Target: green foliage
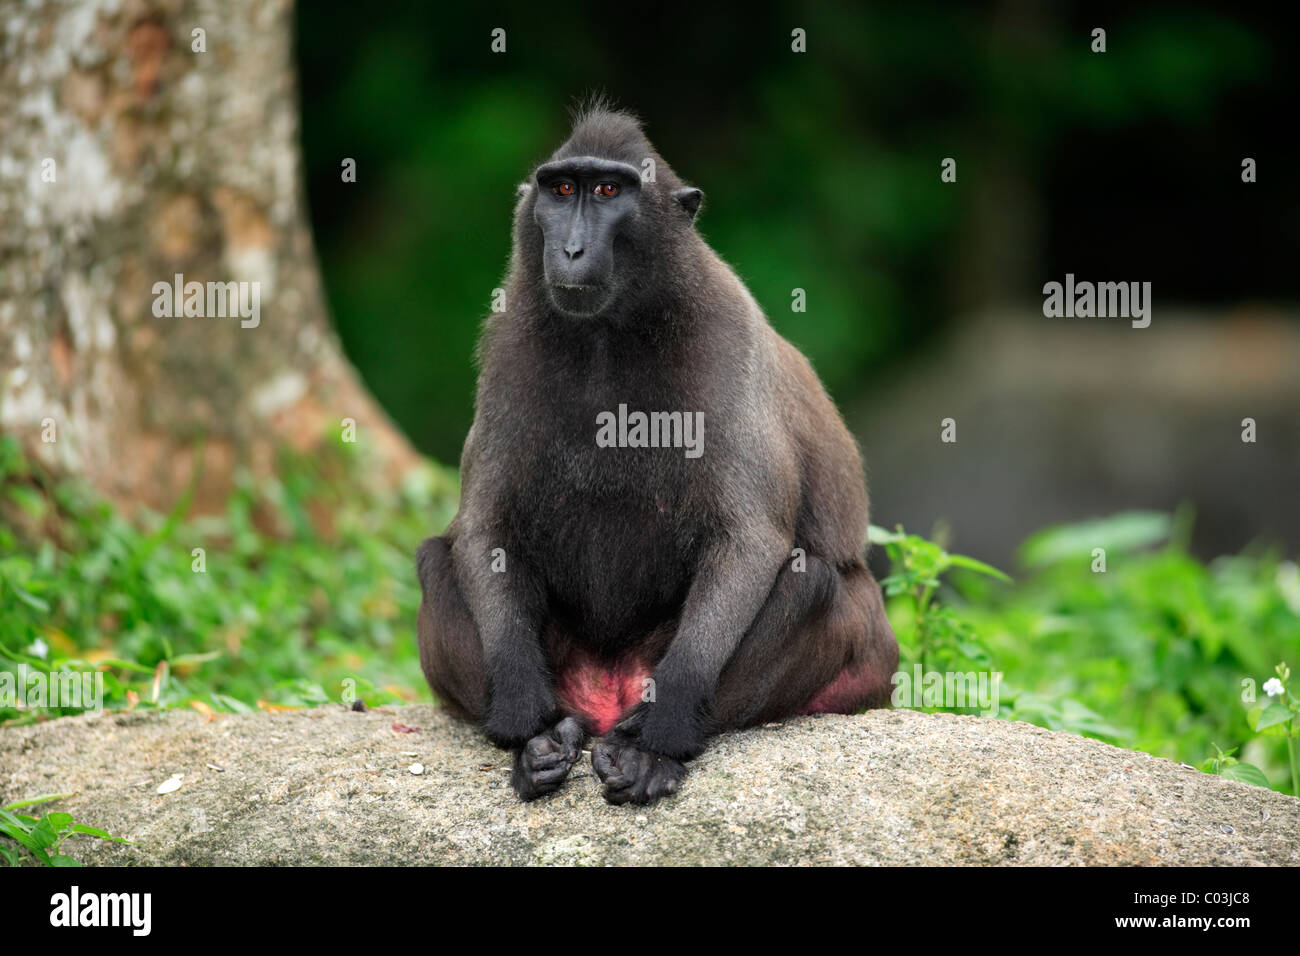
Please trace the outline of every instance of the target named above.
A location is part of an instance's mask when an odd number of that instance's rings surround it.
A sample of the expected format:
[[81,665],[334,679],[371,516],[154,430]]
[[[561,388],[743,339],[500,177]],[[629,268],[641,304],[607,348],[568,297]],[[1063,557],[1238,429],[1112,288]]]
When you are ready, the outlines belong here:
[[61,812],[47,813],[39,818],[13,811],[65,798],[71,794],[49,794],[14,802],[0,809],[0,859],[10,866],[17,866],[24,861],[20,848],[25,848],[31,859],[46,866],[73,867],[82,865],[74,858],[60,851],[64,842],[71,836],[84,835],[104,840],[132,845],[131,841],[115,837],[100,829],[75,822],[71,814]]
[[[308,706],[345,697],[375,705],[424,694],[413,632],[419,593],[412,558],[420,539],[441,529],[454,513],[456,477],[431,465],[419,470],[396,497],[359,492],[349,446],[309,459],[285,460],[278,481],[241,480],[222,514],[184,519],[185,501],[170,515],[145,514],[131,523],[72,483],[55,483],[24,461],[12,439],[0,439],[0,640],[0,671],[48,674],[65,670],[102,675],[104,708],[193,706],[205,712],[244,711],[258,705]],[[0,722],[23,722],[77,711],[68,707],[17,708],[0,700]]]
[[1221,750],[1216,744],[1212,744],[1216,754],[1200,764],[1200,770],[1259,786],[1269,787],[1267,778],[1260,769],[1251,764],[1239,761],[1234,755],[1236,748],[1226,751]]
[[1283,739],[1286,750],[1293,793],[1300,795],[1300,721],[1300,702],[1288,684],[1290,673],[1289,665],[1283,662],[1275,666],[1275,677],[1265,682],[1263,689],[1267,696],[1265,703],[1250,710],[1248,718],[1255,731],[1263,737]]
[[[1256,704],[1256,682],[1278,660],[1300,651],[1300,569],[1270,552],[1226,556],[1204,565],[1187,552],[1191,516],[1137,512],[1043,530],[1024,542],[1020,561],[1029,571],[1013,589],[991,584],[987,567],[968,564],[919,537],[873,529],[872,540],[885,546],[894,570],[883,582],[905,660],[921,660],[929,670],[995,669],[1001,672],[1000,715],[1096,737],[1256,784],[1288,782],[1297,793],[1295,744],[1299,711],[1283,664],[1262,691],[1272,694]],[[1217,740],[1239,741],[1248,763],[1218,749]],[[1095,570],[1094,548],[1105,548],[1106,571]]]
[[943,574],[952,568],[961,568],[1008,583],[1012,580],[999,570],[967,556],[950,554],[935,543],[904,532],[900,525],[894,533],[874,525],[868,530],[871,543],[884,546],[895,570],[880,582],[887,597],[903,596],[907,599],[906,616],[896,613],[890,620],[902,619],[906,624],[895,623],[903,629],[903,660],[915,660],[923,669],[960,670],[970,663],[986,669],[992,662],[987,647],[969,623],[949,608],[937,606],[933,600]]

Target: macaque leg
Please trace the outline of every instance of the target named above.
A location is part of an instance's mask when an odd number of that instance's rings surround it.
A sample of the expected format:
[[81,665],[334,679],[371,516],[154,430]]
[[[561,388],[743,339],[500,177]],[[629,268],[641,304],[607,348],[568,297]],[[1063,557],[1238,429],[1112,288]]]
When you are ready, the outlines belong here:
[[[422,668],[434,692],[454,712],[479,724],[484,720],[487,703],[487,679],[481,638],[455,578],[449,542],[442,537],[427,538],[417,553],[417,568],[423,596],[418,618],[418,639]],[[587,733],[580,722],[569,716],[514,750],[511,783],[520,797],[528,801],[558,788],[578,758]]]
[[482,721],[486,711],[487,686],[482,647],[477,628],[464,600],[454,574],[449,540],[441,537],[431,537],[423,542],[417,552],[417,570],[423,597],[417,620],[418,643],[422,668],[428,681],[438,698],[454,712],[477,723]]
[[820,712],[851,713],[888,704],[898,660],[897,644],[885,613],[879,586],[860,562],[839,570],[820,558],[809,555],[805,572],[784,567],[765,606],[722,674],[714,699],[713,717],[716,730],[736,729],[800,714]]

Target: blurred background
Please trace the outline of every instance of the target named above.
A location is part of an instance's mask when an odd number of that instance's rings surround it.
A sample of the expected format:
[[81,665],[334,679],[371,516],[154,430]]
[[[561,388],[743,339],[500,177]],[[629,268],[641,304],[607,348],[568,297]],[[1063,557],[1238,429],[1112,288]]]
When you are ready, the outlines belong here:
[[[737,13],[694,7],[685,18],[581,3],[558,11],[517,3],[462,7],[398,2],[368,8],[362,29],[352,5],[299,4],[297,40],[310,209],[330,304],[346,350],[378,398],[422,450],[454,466],[473,412],[473,343],[508,258],[514,186],[566,136],[572,102],[596,89],[643,116],[652,141],[679,173],[707,193],[699,229],[745,280],[777,329],[808,355],[862,443],[871,475],[874,521],[934,534],[992,562],[1011,563],[1016,544],[1041,525],[1136,508],[1195,507],[1193,550],[1211,556],[1255,543],[1300,543],[1300,328],[1296,320],[1297,184],[1290,167],[1297,70],[1288,7],[1009,2],[986,5],[757,5]],[[1117,319],[1044,319],[1041,287],[1069,273],[1081,280],[1152,282],[1153,324],[1144,330]],[[957,443],[940,443],[940,420],[957,420]],[[807,30],[807,54],[790,52],[793,28]],[[507,54],[490,52],[493,28],[506,29]],[[340,182],[342,158],[357,160],[357,182]],[[1240,441],[1244,417],[1257,420],[1257,443]],[[940,182],[940,162],[956,159],[957,182]],[[1256,160],[1258,182],[1242,183],[1242,158]],[[807,312],[790,311],[793,288],[807,290]],[[1091,52],[1095,27],[1105,28],[1106,53]]]

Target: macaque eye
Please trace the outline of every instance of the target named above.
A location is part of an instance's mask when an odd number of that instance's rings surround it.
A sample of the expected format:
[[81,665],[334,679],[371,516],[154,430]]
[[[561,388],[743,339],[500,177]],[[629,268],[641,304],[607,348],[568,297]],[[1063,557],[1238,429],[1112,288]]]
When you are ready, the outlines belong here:
[[566,181],[558,183],[553,187],[553,191],[557,196],[566,197],[574,194],[575,190],[574,184]]
[[611,183],[599,183],[595,188],[595,193],[599,196],[606,198],[611,198],[618,194],[620,188],[617,184]]

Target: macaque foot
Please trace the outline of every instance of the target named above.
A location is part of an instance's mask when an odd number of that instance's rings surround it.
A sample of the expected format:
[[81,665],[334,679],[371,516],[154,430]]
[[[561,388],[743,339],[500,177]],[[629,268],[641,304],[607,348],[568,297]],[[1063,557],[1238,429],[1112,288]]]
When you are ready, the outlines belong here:
[[523,747],[516,751],[511,779],[512,786],[521,799],[528,801],[557,790],[577,760],[587,734],[580,721],[573,717],[566,717],[549,730],[530,739]]
[[604,785],[604,795],[608,802],[618,805],[628,803],[646,804],[676,792],[686,774],[686,768],[680,761],[643,749],[630,737],[615,730],[598,742],[592,749],[592,767]]

